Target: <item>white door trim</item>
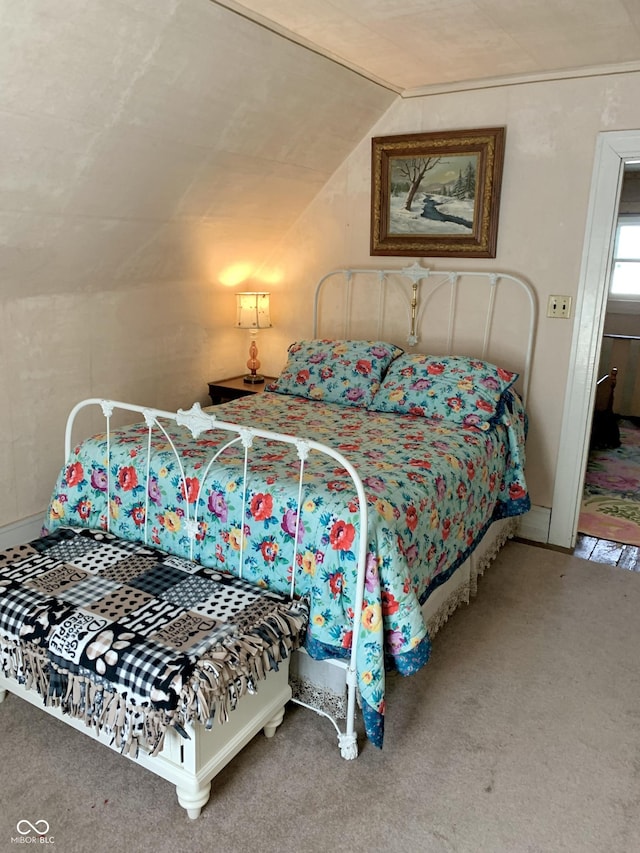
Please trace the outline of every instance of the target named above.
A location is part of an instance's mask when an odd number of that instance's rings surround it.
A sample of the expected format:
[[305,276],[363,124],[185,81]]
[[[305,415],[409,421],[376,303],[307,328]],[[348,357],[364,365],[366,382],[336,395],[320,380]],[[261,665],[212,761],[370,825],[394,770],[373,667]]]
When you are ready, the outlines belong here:
[[567,548],[574,548],[586,467],[597,371],[606,307],[607,287],[614,233],[625,160],[640,158],[640,130],[600,132],[597,142],[581,269],[576,301],[574,330],[557,463],[548,543]]

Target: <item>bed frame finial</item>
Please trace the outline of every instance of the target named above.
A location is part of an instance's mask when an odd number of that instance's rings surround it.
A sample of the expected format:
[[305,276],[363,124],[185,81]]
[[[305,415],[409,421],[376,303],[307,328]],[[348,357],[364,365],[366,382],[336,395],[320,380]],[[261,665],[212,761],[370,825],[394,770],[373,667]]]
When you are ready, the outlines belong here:
[[149,429],[152,429],[156,425],[157,419],[156,414],[153,410],[149,409],[143,409],[143,416],[146,424]]
[[246,428],[239,428],[238,432],[240,436],[242,445],[246,449],[250,449],[253,445],[253,441],[255,436],[253,430]]
[[192,542],[196,539],[199,529],[199,525],[196,519],[183,519],[183,523],[186,531],[189,538]]
[[421,280],[429,277],[431,269],[422,267],[416,260],[413,264],[402,269],[400,272],[415,283],[417,283]]
[[310,451],[310,446],[308,442],[304,440],[297,440],[296,445],[298,456],[301,461],[307,461]]
[[216,420],[215,415],[205,413],[198,402],[195,402],[189,410],[178,409],[176,418],[176,422],[180,425],[185,426],[191,431],[193,438],[197,439],[201,433],[212,428],[214,420]]

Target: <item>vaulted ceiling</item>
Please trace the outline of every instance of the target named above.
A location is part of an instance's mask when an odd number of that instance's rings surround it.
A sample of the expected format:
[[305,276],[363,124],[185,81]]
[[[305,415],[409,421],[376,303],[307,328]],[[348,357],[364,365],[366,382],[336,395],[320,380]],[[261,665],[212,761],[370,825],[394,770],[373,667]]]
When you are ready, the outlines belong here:
[[479,86],[531,76],[580,74],[597,67],[608,73],[640,66],[640,3],[636,0],[233,0],[72,0],[62,5],[44,0],[0,0],[0,111],[4,128],[0,138],[0,299],[78,290],[97,292],[165,281],[220,281],[229,266],[244,262],[254,269],[263,262],[314,197],[399,96]]
[[405,94],[420,89],[514,77],[580,73],[595,66],[623,70],[630,63],[640,68],[640,3],[636,0],[240,0],[212,0],[273,28]]
[[218,281],[229,265],[243,263],[256,267],[398,95],[208,0],[70,0],[62,5],[44,0],[0,0],[0,122],[0,300],[53,292],[95,292],[176,281]]

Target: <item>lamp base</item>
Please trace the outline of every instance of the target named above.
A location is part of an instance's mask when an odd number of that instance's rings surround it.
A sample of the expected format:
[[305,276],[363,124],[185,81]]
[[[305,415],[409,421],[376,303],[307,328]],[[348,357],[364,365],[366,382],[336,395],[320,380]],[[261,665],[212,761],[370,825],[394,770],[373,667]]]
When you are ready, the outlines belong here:
[[260,384],[265,382],[265,378],[263,375],[253,374],[248,374],[243,377],[243,381],[248,384]]

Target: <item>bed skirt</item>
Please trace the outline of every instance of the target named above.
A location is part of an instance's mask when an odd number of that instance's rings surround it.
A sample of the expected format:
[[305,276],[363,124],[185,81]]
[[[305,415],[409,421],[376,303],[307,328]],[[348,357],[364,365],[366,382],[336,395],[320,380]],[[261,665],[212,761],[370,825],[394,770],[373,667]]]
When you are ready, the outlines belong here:
[[[472,553],[447,581],[434,590],[421,608],[429,637],[432,640],[454,612],[463,604],[468,604],[476,593],[479,579],[509,539],[516,535],[519,518],[506,518],[494,522]],[[314,660],[302,648],[293,653],[290,666],[290,682],[294,699],[336,719],[345,719],[347,712],[345,681],[346,660]]]

